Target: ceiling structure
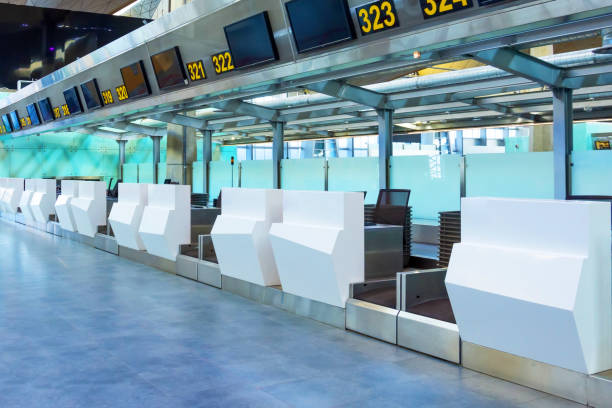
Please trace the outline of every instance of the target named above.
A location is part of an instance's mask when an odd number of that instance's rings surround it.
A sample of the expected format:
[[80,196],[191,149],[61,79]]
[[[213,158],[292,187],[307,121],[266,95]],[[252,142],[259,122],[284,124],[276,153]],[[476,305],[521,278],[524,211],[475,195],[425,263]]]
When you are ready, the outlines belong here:
[[0,0],[0,3],[31,6],[50,8],[63,9],[67,10],[107,14],[112,14],[123,8],[129,4],[134,2],[134,0]]
[[[257,86],[239,87],[240,81],[261,81],[257,73],[244,73],[227,81],[236,86],[229,91],[211,93],[206,87],[214,84],[182,89],[80,116],[34,129],[17,132],[13,137],[63,130],[92,132],[97,130],[110,131],[107,136],[119,139],[129,136],[162,135],[168,123],[210,130],[216,140],[228,144],[267,142],[272,140],[275,122],[285,123],[285,140],[296,140],[376,134],[379,128],[379,110],[392,110],[395,134],[479,127],[551,123],[552,119],[552,88],[573,89],[575,120],[612,120],[612,55],[601,55],[587,49],[537,58],[522,51],[535,47],[567,43],[579,39],[600,39],[601,30],[612,25],[612,2],[606,1],[611,7],[594,16],[582,16],[560,19],[550,26],[524,26],[521,31],[488,38],[484,36],[443,48],[425,47],[418,54],[409,49],[402,54],[388,54],[376,62],[287,80],[268,81]],[[402,78],[406,72],[417,72],[429,67],[438,67],[437,74]],[[387,50],[401,44],[397,38],[379,40],[377,49]],[[550,11],[548,3],[535,2],[533,15],[543,15]],[[444,64],[456,61],[466,61],[461,68],[470,66],[474,68],[449,71]],[[525,10],[515,9],[516,18],[527,18]],[[421,33],[410,36],[411,43],[419,41]],[[329,64],[329,57],[324,53],[320,59]],[[271,69],[265,73],[268,80],[275,71]],[[421,35],[431,37],[433,29]],[[563,0],[556,3],[572,4]]]

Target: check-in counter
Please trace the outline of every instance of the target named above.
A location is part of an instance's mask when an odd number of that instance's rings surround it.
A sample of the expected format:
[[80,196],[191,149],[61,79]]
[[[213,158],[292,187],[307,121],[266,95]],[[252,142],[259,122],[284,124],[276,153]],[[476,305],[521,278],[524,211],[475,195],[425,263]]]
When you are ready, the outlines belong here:
[[9,178],[4,180],[4,187],[0,189],[1,211],[7,212],[13,214],[17,213],[19,205],[24,189],[24,179],[20,178]]
[[56,179],[36,179],[35,183],[36,189],[31,198],[30,203],[30,210],[35,220],[39,223],[46,223],[49,219],[50,215],[55,214],[55,209],[54,207],[56,199]]
[[156,185],[150,184],[148,188],[148,203],[144,210],[139,230],[139,234],[148,253],[170,260],[175,261],[180,249],[180,245],[190,244],[191,214],[190,207],[191,187],[187,185]]
[[20,201],[19,206],[23,215],[26,225],[34,225],[35,221],[34,216],[30,207],[31,200],[33,195],[36,191],[36,179],[25,179],[25,188]]
[[350,284],[364,281],[364,210],[362,193],[304,191],[283,191],[283,222],[271,225],[270,238],[283,290],[289,293],[345,309]]
[[7,179],[5,178],[0,178],[0,212],[5,212],[3,197],[6,190],[6,185]]
[[142,250],[146,249],[138,231],[141,223],[145,207],[147,206],[148,184],[128,183],[120,183],[118,189],[118,201],[114,203],[108,219],[118,244],[118,245],[137,250]]
[[93,238],[98,231],[98,227],[106,225],[106,187],[104,182],[100,181],[78,181],[78,196],[71,199],[70,206],[78,233]]
[[612,329],[610,203],[567,201],[478,198],[462,199],[461,222],[461,243],[454,245],[446,279],[446,285],[461,337],[463,342],[585,374],[592,374],[612,368]]
[[282,190],[262,189],[223,188],[223,205],[221,215],[217,217],[211,235],[222,275],[265,286],[280,285],[279,276],[270,244],[269,233],[272,224],[282,222],[282,198],[283,194]]
[[71,205],[72,200],[78,196],[78,181],[74,180],[61,180],[61,193],[58,197],[55,204],[55,208],[59,221],[61,227],[65,230],[73,232],[77,232],[77,229],[72,210]]

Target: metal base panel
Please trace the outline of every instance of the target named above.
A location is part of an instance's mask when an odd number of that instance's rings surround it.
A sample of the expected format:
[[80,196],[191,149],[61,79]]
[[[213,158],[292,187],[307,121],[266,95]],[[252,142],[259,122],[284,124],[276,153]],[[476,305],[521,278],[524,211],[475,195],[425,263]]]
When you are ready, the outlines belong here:
[[135,262],[141,263],[154,268],[159,269],[168,273],[176,274],[176,262],[150,254],[144,251],[140,251],[134,250],[130,248],[119,246],[119,256],[126,258]]
[[229,292],[242,296],[261,303],[277,307],[301,316],[310,318],[329,325],[343,329],[345,329],[345,325],[346,313],[345,309],[284,292],[280,289],[275,287],[265,287],[221,274],[222,282],[222,289]]
[[591,376],[590,377],[587,386],[588,405],[598,408],[612,408],[612,370],[611,370]]
[[75,232],[64,230],[62,230],[61,236],[68,239],[87,245],[93,247],[95,247],[95,238],[93,238],[77,233],[79,232]]
[[115,238],[111,236],[103,234],[97,233],[94,238],[94,247],[101,250],[115,255],[119,254],[118,244]]
[[47,232],[48,232],[53,235],[59,236],[61,237],[62,236],[62,232],[63,230],[58,222],[53,222],[53,221],[48,223],[47,228]]
[[457,325],[407,312],[400,311],[397,317],[397,344],[404,347],[445,360],[459,364],[461,359],[461,342]]
[[220,269],[218,264],[202,260],[199,260],[197,264],[197,280],[202,283],[218,288],[222,288],[222,279]]
[[397,344],[397,322],[398,310],[355,299],[348,299],[346,306],[346,328],[353,331],[393,344]]
[[5,212],[1,212],[0,215],[0,217],[9,221],[15,222],[15,220],[16,214]]
[[192,280],[197,280],[198,270],[197,259],[184,255],[178,255],[176,263],[176,274]]
[[[584,404],[589,402],[587,390],[588,375],[561,368],[474,344],[463,340],[462,345],[462,365],[467,368],[551,394]],[[608,399],[609,408],[612,401]]]
[[17,223],[26,225],[25,224],[25,219],[22,213],[17,213],[16,215],[15,213],[15,217],[14,221]]

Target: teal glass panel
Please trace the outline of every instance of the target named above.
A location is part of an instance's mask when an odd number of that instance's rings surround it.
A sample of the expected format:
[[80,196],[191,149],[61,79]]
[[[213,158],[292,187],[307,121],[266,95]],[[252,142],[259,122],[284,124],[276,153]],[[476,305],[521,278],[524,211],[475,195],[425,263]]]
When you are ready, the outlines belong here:
[[594,150],[594,143],[593,134],[606,133],[612,133],[612,123],[596,122],[590,123],[581,123],[575,124],[573,128],[574,134],[574,141],[573,148],[574,152],[579,151],[589,151]]
[[612,151],[593,151],[574,151],[572,155],[572,195],[603,195],[612,196]]
[[292,190],[312,190],[323,191],[325,188],[325,171],[326,159],[302,159],[292,160],[284,159],[281,164],[281,183],[283,189]]
[[376,203],[379,188],[378,181],[378,157],[370,157],[366,158],[332,158],[328,159],[328,191],[367,191],[365,203],[370,204]]
[[203,165],[202,161],[192,162],[192,192],[194,193],[201,194],[203,191]]
[[412,207],[412,219],[419,219],[438,220],[438,213],[442,211],[455,211],[460,209],[461,155],[435,155],[433,156],[399,156],[391,158],[390,179],[390,188],[405,189],[410,189],[411,193],[409,202]]
[[233,171],[234,173],[232,181],[232,165],[228,162],[216,161],[214,162],[210,162],[210,193],[209,197],[211,201],[218,197],[219,193],[223,187],[231,187],[233,181],[233,186],[237,187],[238,182],[237,169],[238,166],[235,165]]
[[145,164],[138,164],[139,183],[145,183],[152,184],[153,182],[153,167],[152,163],[149,163]]
[[166,176],[167,167],[165,162],[160,162],[158,165],[158,179],[157,183],[159,184],[163,184],[165,182]]
[[249,160],[240,162],[241,170],[241,187],[246,188],[264,188],[269,189],[274,188],[273,175],[273,162],[270,160]]
[[138,181],[138,164],[134,163],[125,163],[123,166],[123,182],[128,183],[137,183]]
[[471,197],[496,197],[519,198],[554,198],[554,179],[553,152],[533,152],[531,153],[497,154],[478,154],[466,155],[466,196]]

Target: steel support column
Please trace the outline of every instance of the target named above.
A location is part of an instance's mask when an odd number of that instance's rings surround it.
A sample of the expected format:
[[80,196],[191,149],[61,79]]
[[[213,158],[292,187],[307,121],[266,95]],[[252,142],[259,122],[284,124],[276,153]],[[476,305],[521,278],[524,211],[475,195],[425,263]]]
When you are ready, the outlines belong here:
[[270,122],[273,129],[273,144],[272,149],[273,171],[273,188],[277,189],[281,188],[281,162],[283,158],[284,152],[284,122]]
[[[202,130],[203,139],[202,148],[202,158],[203,180],[203,194],[209,194],[209,169],[210,163],[212,159],[212,135],[213,131],[205,129],[206,130]],[[211,200],[211,197],[208,198]]]
[[573,93],[572,89],[562,88],[553,88],[553,141],[554,163],[554,195],[555,199],[565,200],[571,193],[571,153],[573,149],[573,103],[572,99]]
[[119,148],[119,161],[118,166],[117,181],[121,180],[122,182],[123,180],[123,166],[125,163],[125,151],[127,140],[117,140],[117,141]]
[[160,162],[160,148],[161,136],[151,136],[151,137],[153,144],[153,184],[158,184],[158,166]]
[[377,109],[378,119],[378,126],[379,132],[378,136],[379,152],[379,188],[382,189],[389,188],[389,161],[392,154],[393,119],[393,111],[388,109]]

